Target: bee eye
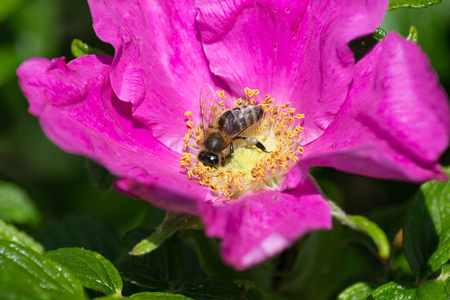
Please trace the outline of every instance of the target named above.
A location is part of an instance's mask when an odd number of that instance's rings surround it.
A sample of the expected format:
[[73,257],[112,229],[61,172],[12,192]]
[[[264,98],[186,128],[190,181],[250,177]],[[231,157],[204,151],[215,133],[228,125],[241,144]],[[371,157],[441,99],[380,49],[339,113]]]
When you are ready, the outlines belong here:
[[203,151],[199,153],[198,158],[200,161],[204,161],[208,159],[208,155],[204,152]]
[[215,166],[219,164],[219,159],[217,155],[210,153],[208,153],[203,151],[198,154],[198,159],[203,163],[208,166]]
[[218,156],[214,155],[211,155],[210,158],[211,163],[215,166],[219,164],[219,160]]

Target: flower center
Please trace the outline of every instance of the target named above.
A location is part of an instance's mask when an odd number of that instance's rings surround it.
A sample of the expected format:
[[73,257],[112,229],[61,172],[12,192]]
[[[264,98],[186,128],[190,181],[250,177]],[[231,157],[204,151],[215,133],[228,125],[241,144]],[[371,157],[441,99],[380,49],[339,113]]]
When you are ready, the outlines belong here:
[[[298,159],[303,152],[303,148],[299,145],[299,136],[303,129],[299,124],[305,115],[296,113],[294,108],[290,107],[290,102],[274,105],[275,100],[268,95],[265,96],[263,101],[257,102],[255,96],[259,95],[259,91],[245,88],[245,99],[241,98],[234,102],[234,108],[242,108],[246,106],[257,106],[263,110],[262,118],[237,135],[228,138],[244,137],[231,141],[234,152],[231,156],[228,146],[224,148],[224,161],[214,167],[205,165],[198,158],[200,152],[204,151],[207,137],[203,135],[209,135],[211,131],[205,130],[199,125],[194,124],[192,120],[193,114],[189,111],[185,113],[188,131],[184,138],[185,144],[184,151],[180,160],[180,165],[187,169],[187,176],[198,181],[202,185],[209,186],[210,190],[219,196],[224,195],[229,199],[234,198],[246,192],[267,189],[275,189]],[[217,119],[228,112],[223,101],[227,98],[222,90],[217,92],[221,99],[211,110]],[[264,145],[261,149],[257,143]],[[209,124],[204,124],[210,128]]]

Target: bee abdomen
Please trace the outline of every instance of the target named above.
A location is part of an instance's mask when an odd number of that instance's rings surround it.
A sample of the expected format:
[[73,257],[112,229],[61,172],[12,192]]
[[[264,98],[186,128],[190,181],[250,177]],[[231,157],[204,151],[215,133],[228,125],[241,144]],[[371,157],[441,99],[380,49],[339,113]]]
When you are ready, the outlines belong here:
[[227,111],[222,114],[219,119],[218,122],[219,125],[226,134],[231,135],[235,135],[249,127],[257,122],[261,119],[263,115],[263,111],[260,107],[255,105],[250,105],[252,106],[247,106],[234,108]]

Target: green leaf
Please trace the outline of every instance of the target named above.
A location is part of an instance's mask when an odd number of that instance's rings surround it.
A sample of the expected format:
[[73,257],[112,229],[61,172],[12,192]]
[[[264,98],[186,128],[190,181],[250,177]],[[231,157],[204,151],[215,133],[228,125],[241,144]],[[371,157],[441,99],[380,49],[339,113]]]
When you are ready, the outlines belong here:
[[407,40],[416,42],[417,44],[418,42],[418,31],[416,27],[415,26],[411,26],[407,39]]
[[386,30],[385,32],[382,28],[376,28],[378,29],[374,32],[373,36],[378,42],[385,38],[386,34]]
[[428,6],[436,4],[441,3],[441,0],[390,0],[388,10],[391,10],[399,8],[421,8],[428,7]]
[[143,292],[135,294],[134,294],[130,296],[131,299],[138,300],[191,300],[193,299],[180,294],[175,294],[159,292]]
[[[180,240],[175,236],[169,239],[157,249],[146,255],[138,256],[129,256],[129,260],[123,263],[119,269],[123,279],[135,284],[154,290],[165,290],[173,287],[178,284],[183,274],[184,266],[184,258],[182,252],[182,245]],[[142,236],[143,232],[134,231],[131,234]]]
[[75,58],[83,55],[95,54],[104,55],[107,54],[101,50],[91,47],[87,44],[78,39],[74,39],[72,42],[71,47],[71,51]]
[[368,299],[373,300],[397,300],[395,299],[409,300],[416,299],[414,298],[416,291],[415,286],[411,284],[402,284],[395,282],[389,282],[379,287],[372,292]]
[[373,241],[377,247],[379,257],[383,259],[389,258],[390,254],[390,245],[385,233],[374,223],[370,221],[366,218],[362,216],[352,216],[348,215],[333,202],[329,200],[329,203],[332,209],[332,215],[343,224],[355,230],[357,230],[367,234]]
[[112,184],[114,177],[109,171],[100,165],[96,163],[91,160],[87,159],[85,168],[89,178],[92,184],[98,188],[102,197],[105,198],[112,189]]
[[113,295],[120,296],[123,286],[121,278],[118,271],[111,263],[111,262],[98,253],[92,251],[79,248],[62,248],[57,250],[46,252],[45,256],[62,265],[78,278],[84,287],[109,295]]
[[342,292],[338,295],[338,300],[366,300],[367,298],[373,290],[373,288],[369,285],[368,284],[363,282],[359,282],[354,284],[347,288]]
[[17,243],[27,248],[29,248],[37,252],[43,254],[44,250],[43,246],[25,233],[19,230],[13,226],[7,224],[0,219],[0,239],[3,240]]
[[332,295],[341,290],[341,285],[343,280],[342,271],[344,263],[345,254],[347,250],[342,247],[343,239],[343,233],[342,226],[338,222],[334,221],[332,230],[315,232],[306,238],[301,251],[293,265],[292,270],[284,275],[282,280],[280,281],[278,290],[294,299],[309,299],[320,300],[331,299]]
[[433,282],[428,282],[421,285],[416,289],[416,295],[415,299],[420,300],[446,300],[450,299],[450,281],[445,281],[438,280]]
[[193,216],[189,214],[181,213],[167,212],[166,216],[162,223],[156,230],[156,231],[146,238],[142,240],[136,245],[134,247],[129,254],[138,256],[143,255],[149,253],[159,247],[165,240],[171,236],[176,232],[182,229],[202,229],[202,225],[198,217]]
[[375,46],[377,42],[381,41],[385,36],[386,32],[380,28],[378,28],[373,34],[369,34],[351,41],[349,44],[350,49],[351,49],[354,54],[356,62],[357,61],[358,61],[369,51]]
[[83,287],[77,278],[65,268],[50,259],[22,246],[15,243],[0,240],[0,299],[85,299]]
[[39,212],[24,190],[16,185],[15,184],[2,181],[0,181],[0,218],[8,222],[18,223],[22,224],[35,225],[41,221],[41,216]]
[[[412,269],[418,278],[426,278],[430,273],[438,271],[442,266],[450,260],[450,182],[445,182],[431,181],[421,186],[421,190],[413,199],[411,207],[408,213],[404,229],[404,247],[406,256]],[[445,168],[445,172],[449,175],[449,168]]]
[[219,278],[203,278],[199,279],[196,279],[186,283],[181,287],[181,293],[187,296],[197,300],[229,299],[243,299],[238,286],[231,281]]
[[446,230],[448,231],[440,235],[439,242],[436,250],[430,257],[427,264],[432,272],[439,270],[442,266],[448,262],[450,258],[450,230]]
[[120,243],[117,234],[105,227],[94,223],[88,220],[80,218],[71,217],[57,221],[52,221],[46,224],[39,230],[36,238],[41,242],[47,250],[54,250],[65,247],[80,247],[100,253],[109,260],[113,260],[117,258],[120,247]]
[[224,263],[220,256],[219,244],[217,240],[205,237],[204,232],[197,230],[188,230],[184,232],[183,231],[183,235],[188,236],[195,242],[194,246],[198,256],[201,265],[203,270],[207,275],[211,277],[218,276],[228,279],[232,279],[238,277],[236,272],[230,267]]

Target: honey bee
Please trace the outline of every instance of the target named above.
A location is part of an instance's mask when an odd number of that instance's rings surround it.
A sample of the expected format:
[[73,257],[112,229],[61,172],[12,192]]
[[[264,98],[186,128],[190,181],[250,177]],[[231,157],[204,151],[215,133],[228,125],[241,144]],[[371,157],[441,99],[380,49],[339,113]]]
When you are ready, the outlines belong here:
[[245,141],[248,146],[255,146],[265,152],[267,152],[263,144],[253,137],[240,136],[241,133],[261,120],[263,116],[263,109],[256,105],[243,106],[230,109],[220,113],[217,111],[220,106],[213,104],[218,101],[212,87],[206,84],[201,89],[199,97],[203,131],[203,137],[200,145],[201,147],[198,156],[198,160],[207,166],[214,167],[220,165],[224,166],[227,160],[231,158],[234,151],[233,141],[240,139]]

